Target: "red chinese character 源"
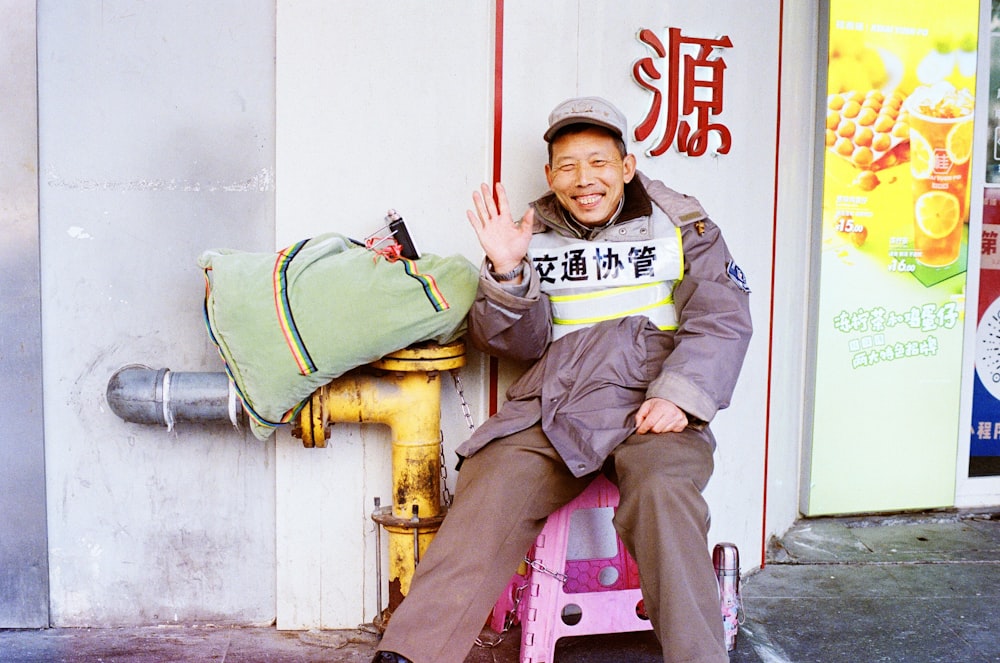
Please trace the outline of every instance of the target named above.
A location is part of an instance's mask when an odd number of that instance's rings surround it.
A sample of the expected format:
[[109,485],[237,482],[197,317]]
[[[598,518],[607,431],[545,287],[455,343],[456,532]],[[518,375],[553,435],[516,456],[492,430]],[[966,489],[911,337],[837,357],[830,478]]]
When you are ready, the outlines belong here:
[[[666,116],[662,129],[653,146],[646,152],[651,156],[663,155],[676,140],[676,149],[693,157],[701,156],[708,152],[710,132],[717,132],[720,142],[716,154],[728,154],[732,141],[729,129],[722,123],[712,120],[723,111],[723,86],[726,64],[720,53],[721,49],[733,47],[728,35],[715,39],[686,37],[679,28],[669,28],[667,49],[653,31],[644,28],[638,33],[639,40],[651,48],[656,57],[645,57],[633,64],[633,78],[638,84],[653,93],[650,108],[644,120],[636,126],[634,133],[636,140],[642,142],[649,138],[661,122],[661,113],[665,110]],[[666,64],[665,78],[657,66],[657,59]]]

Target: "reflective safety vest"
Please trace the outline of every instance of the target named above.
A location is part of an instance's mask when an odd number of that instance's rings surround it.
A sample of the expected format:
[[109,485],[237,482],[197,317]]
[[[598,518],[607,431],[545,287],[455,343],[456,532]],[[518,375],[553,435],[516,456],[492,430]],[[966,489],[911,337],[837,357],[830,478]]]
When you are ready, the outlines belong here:
[[534,235],[527,255],[540,279],[541,291],[548,295],[551,305],[554,340],[576,330],[591,326],[599,322],[635,315],[647,316],[660,330],[675,330],[678,322],[673,297],[674,285],[683,278],[684,265],[681,232],[654,204],[653,209],[653,239],[617,241],[605,238],[588,241],[549,232]]

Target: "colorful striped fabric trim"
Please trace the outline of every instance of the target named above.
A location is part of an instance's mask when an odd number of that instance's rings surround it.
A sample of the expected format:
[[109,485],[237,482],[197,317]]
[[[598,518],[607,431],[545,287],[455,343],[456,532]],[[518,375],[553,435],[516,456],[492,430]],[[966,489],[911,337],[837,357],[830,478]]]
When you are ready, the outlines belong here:
[[308,399],[304,400],[288,411],[284,414],[279,422],[273,422],[264,418],[258,413],[254,409],[248,402],[233,375],[230,367],[223,356],[224,368],[226,373],[234,387],[237,396],[244,410],[250,419],[260,426],[274,429],[292,422],[304,406]]
[[278,251],[273,272],[274,298],[277,317],[280,328],[299,371],[303,375],[310,375],[318,370],[309,353],[296,327],[288,295],[287,282],[287,271],[292,261],[309,240],[304,240]]
[[212,268],[204,269],[206,284],[206,294],[203,309],[204,320],[208,333],[222,360],[224,369],[234,389],[244,411],[254,422],[263,427],[275,428],[293,421],[305,404],[305,400],[287,412],[279,422],[273,422],[260,416],[248,402],[233,374],[220,345],[212,329],[208,312],[208,300],[211,290],[211,279],[209,273]]
[[238,397],[244,410],[251,419],[259,426],[275,429],[281,426],[291,423],[298,415],[308,400],[306,399],[302,401],[284,414],[279,422],[273,422],[264,418],[255,411],[249,404],[235,381],[227,364],[226,371],[232,381]]
[[436,312],[448,310],[450,306],[431,275],[424,274],[420,273],[415,262],[410,259],[400,257],[397,261],[403,263],[406,274],[421,283],[423,289],[426,297],[430,301]]
[[211,326],[208,311],[208,302],[211,291],[211,279],[210,274],[211,268],[205,268],[204,273],[206,283],[205,288],[205,297],[203,305],[203,318],[211,340],[215,344],[217,348],[221,349]]

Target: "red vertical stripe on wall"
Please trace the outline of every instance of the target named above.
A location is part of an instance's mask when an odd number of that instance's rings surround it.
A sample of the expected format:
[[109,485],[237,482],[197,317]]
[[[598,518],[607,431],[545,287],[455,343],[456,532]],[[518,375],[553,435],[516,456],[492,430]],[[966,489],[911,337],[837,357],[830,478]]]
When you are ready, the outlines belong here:
[[779,28],[777,74],[776,125],[776,134],[774,174],[774,191],[772,224],[771,281],[770,287],[768,355],[767,364],[767,390],[765,408],[765,437],[762,496],[761,535],[761,569],[766,565],[768,480],[771,403],[773,368],[775,298],[774,293],[774,268],[776,257],[778,210],[779,157],[781,114],[784,1],[780,0],[779,5]]
[[494,68],[494,87],[493,100],[494,106],[493,119],[494,123],[492,176],[494,182],[499,181],[501,174],[502,142],[503,96],[503,72],[504,4],[503,0],[496,0],[495,19]]
[[[502,130],[503,108],[503,88],[504,0],[495,0],[494,68],[493,117],[492,175],[491,179],[493,184],[500,181],[502,170]],[[489,364],[489,411],[490,417],[498,411],[498,383],[499,363],[496,357],[490,357]]]

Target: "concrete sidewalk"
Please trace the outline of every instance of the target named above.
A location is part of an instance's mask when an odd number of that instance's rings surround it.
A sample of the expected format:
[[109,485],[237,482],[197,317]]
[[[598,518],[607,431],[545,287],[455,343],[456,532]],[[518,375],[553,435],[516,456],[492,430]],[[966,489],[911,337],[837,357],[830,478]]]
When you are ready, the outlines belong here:
[[[817,519],[800,522],[770,548],[767,566],[743,578],[744,620],[731,663],[966,663],[1000,660],[1000,514],[944,512],[901,516]],[[173,626],[95,629],[0,630],[0,661],[7,663],[149,663],[213,661],[223,663],[367,663],[378,646],[375,634],[365,627],[349,631],[287,632],[265,627]],[[564,638],[557,647],[556,663],[660,663],[659,647],[650,633]],[[517,663],[520,632],[515,629],[494,649],[473,648],[465,663]]]
[[765,569],[747,578],[742,589],[747,620],[740,631],[762,663],[890,663],[962,663],[1000,661],[1000,513],[931,513],[916,515],[811,520],[801,522],[772,547]]

